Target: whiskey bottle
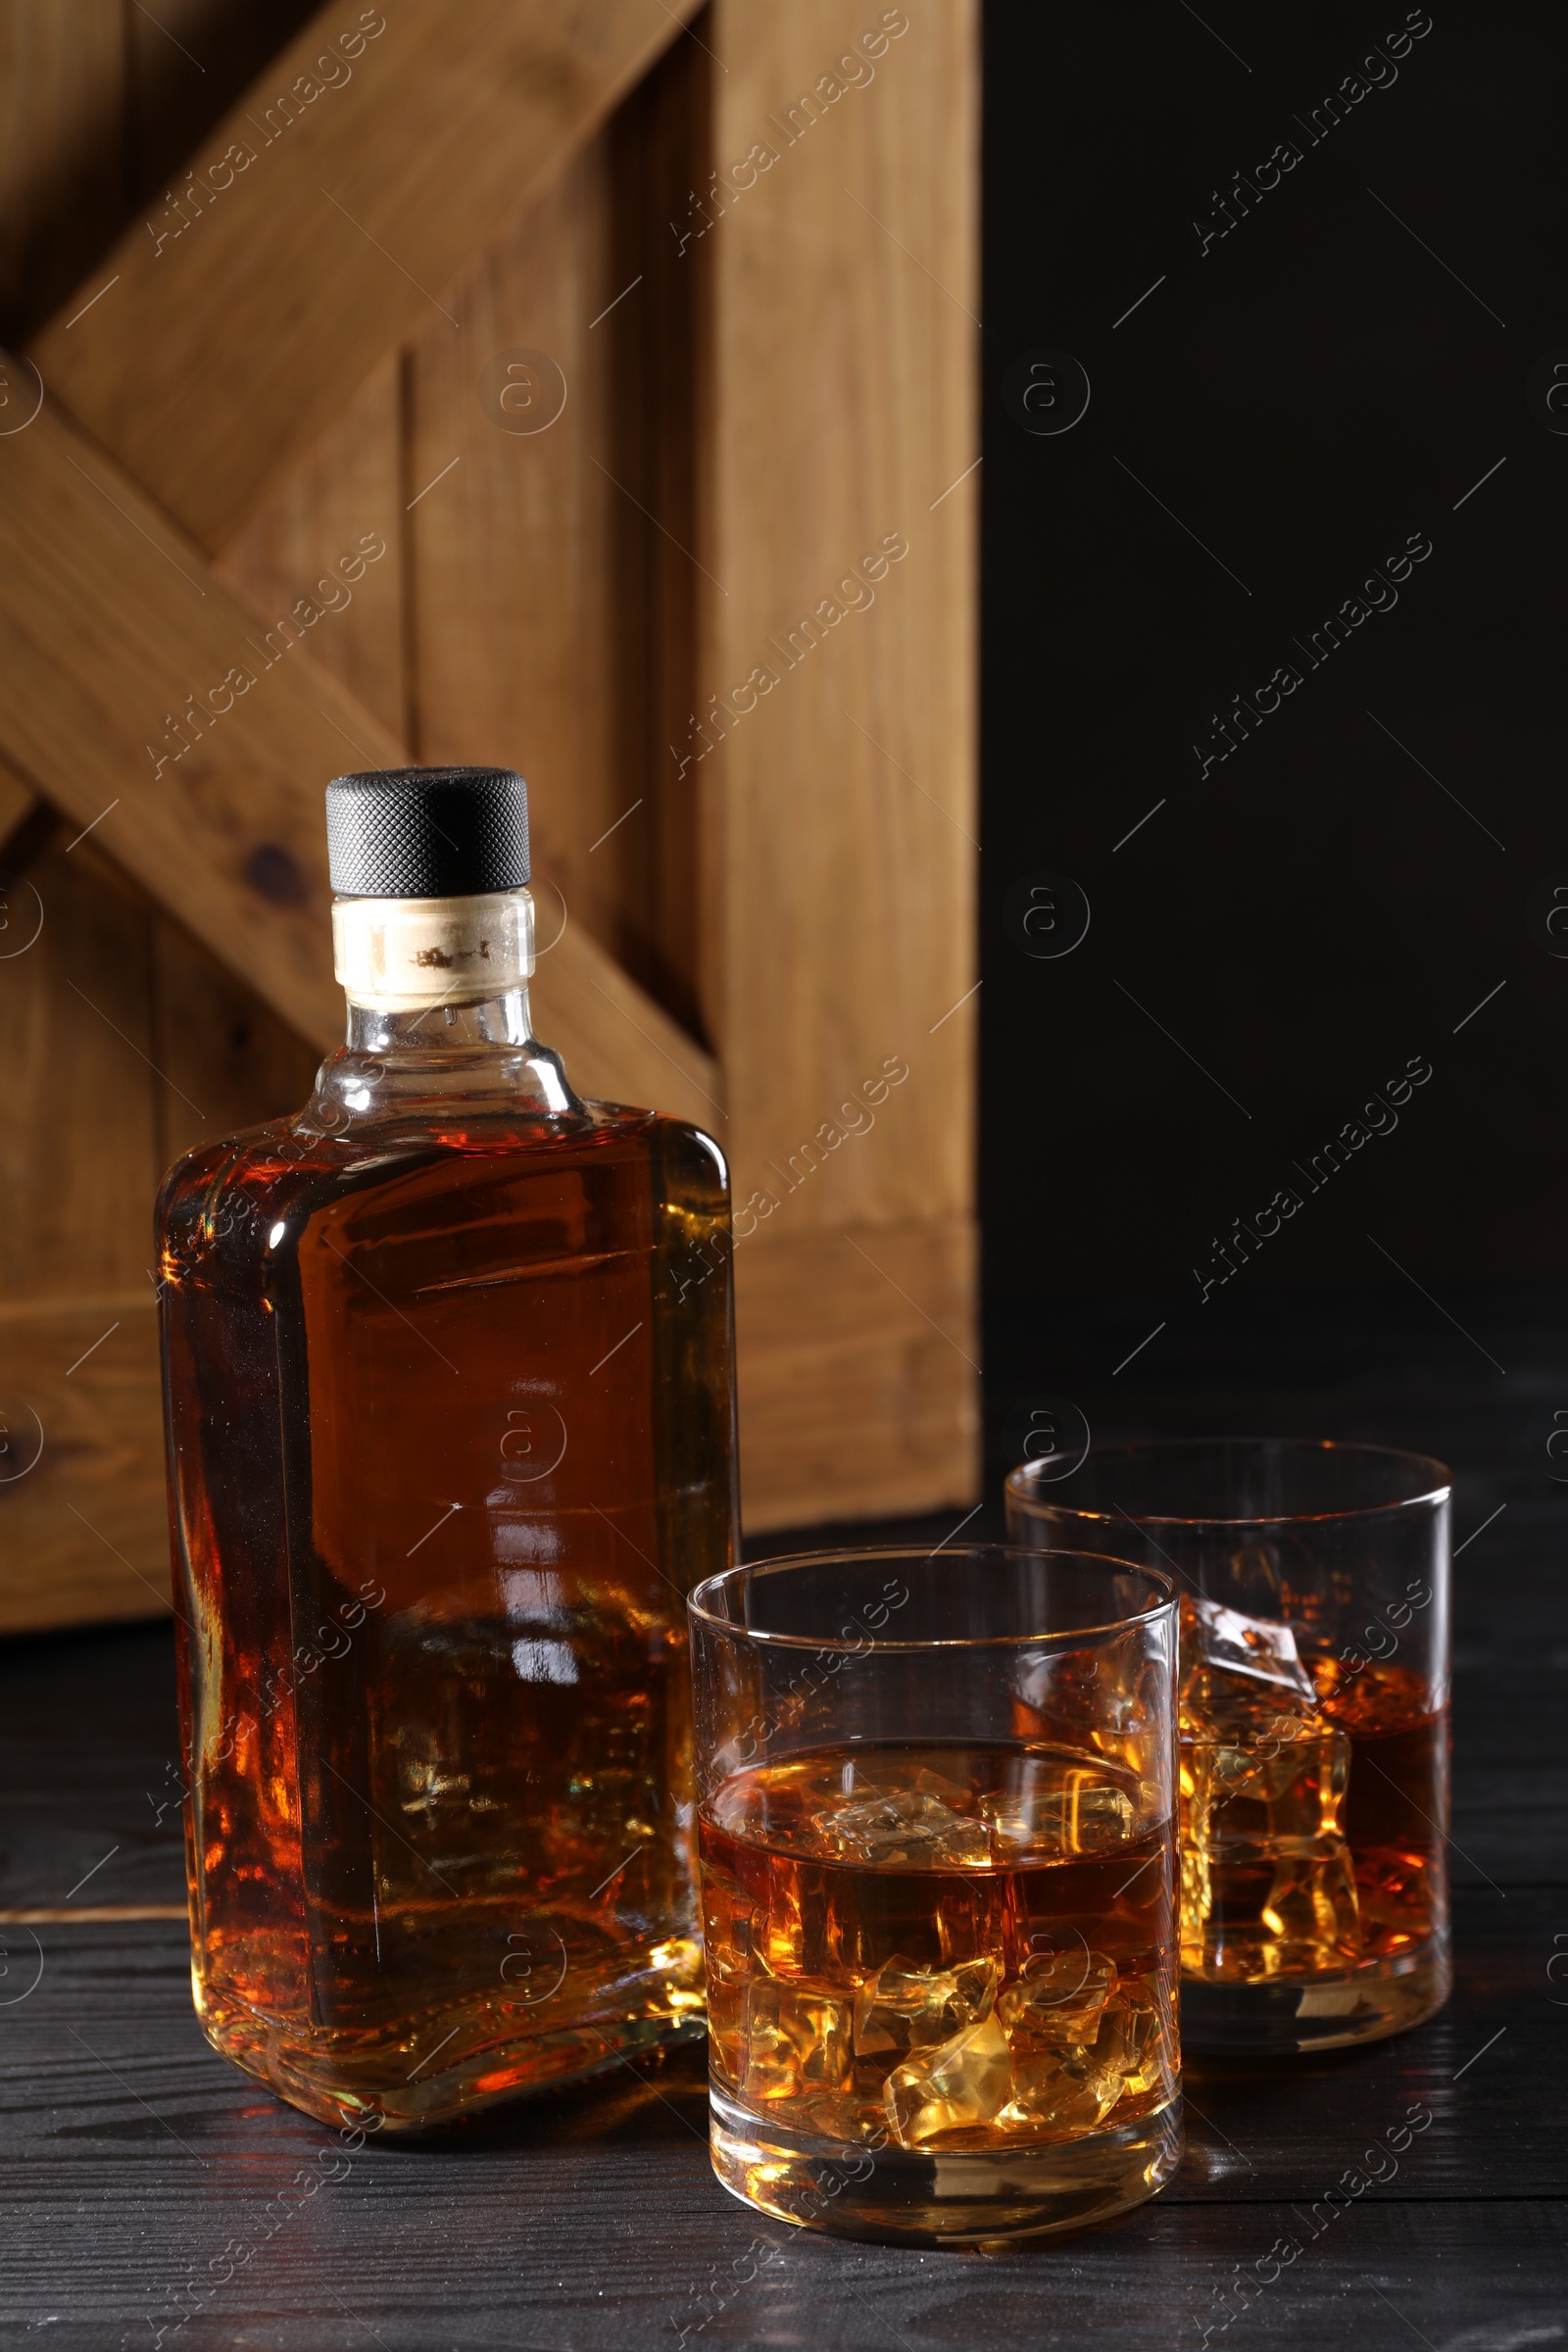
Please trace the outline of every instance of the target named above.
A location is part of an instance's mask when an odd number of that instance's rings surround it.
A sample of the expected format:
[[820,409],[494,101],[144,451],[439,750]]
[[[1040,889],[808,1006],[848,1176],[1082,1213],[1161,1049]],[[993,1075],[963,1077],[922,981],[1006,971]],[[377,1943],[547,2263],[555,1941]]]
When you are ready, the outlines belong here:
[[737,1525],[727,1170],[714,1141],[676,1118],[580,1100],[528,1024],[533,944],[524,782],[507,770],[447,768],[347,774],[327,788],[336,970],[349,1002],[347,1044],[325,1060],[304,1112],[186,1153],[166,1178],[159,1206],[164,1361],[196,2008],[215,2046],[313,2116],[390,2129],[435,2123],[696,2032],[704,2010],[694,1861],[685,1592],[732,1558]]

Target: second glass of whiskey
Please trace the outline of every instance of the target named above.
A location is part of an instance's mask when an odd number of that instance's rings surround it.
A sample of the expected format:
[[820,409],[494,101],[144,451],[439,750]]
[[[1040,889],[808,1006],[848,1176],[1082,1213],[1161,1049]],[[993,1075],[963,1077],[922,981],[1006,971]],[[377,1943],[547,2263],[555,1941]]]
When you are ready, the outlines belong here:
[[1239,1439],[1095,1448],[1082,1463],[1053,1454],[1014,1470],[1007,1483],[1008,1527],[1014,1541],[1100,1548],[1160,1565],[1179,1581],[1181,1623],[1182,2013],[1188,2050],[1239,2054],[1315,2050],[1374,2039],[1420,2023],[1446,2001],[1451,1982],[1446,1857],[1448,1815],[1448,1473],[1438,1461],[1379,1446]]
[[795,2224],[885,2242],[1000,2248],[1102,2220],[1153,2194],[1176,2169],[1182,2146],[1176,1990],[1175,1599],[1162,1574],[1102,1559],[951,1545],[941,1551],[833,1551],[730,1569],[691,1594],[699,1842],[708,1978],[711,2151],[718,2180],[742,2200]]

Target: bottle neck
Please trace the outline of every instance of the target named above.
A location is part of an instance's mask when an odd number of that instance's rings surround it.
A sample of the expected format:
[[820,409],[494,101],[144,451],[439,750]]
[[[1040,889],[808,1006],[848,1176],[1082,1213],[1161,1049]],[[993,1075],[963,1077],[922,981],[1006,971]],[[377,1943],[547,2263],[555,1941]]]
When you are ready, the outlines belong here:
[[559,1117],[580,1108],[556,1055],[532,1039],[527,985],[533,969],[533,906],[528,891],[521,888],[475,897],[439,900],[338,898],[333,906],[335,967],[349,1004],[346,1046],[323,1065],[318,1083],[317,1103],[335,1102],[353,1118],[413,1111],[462,1098],[473,1108],[524,1109]]
[[532,1045],[528,991],[522,982],[477,1002],[425,1005],[416,1010],[393,1010],[348,999],[347,1051],[382,1058],[449,1054],[455,1050],[492,1047],[520,1048]]

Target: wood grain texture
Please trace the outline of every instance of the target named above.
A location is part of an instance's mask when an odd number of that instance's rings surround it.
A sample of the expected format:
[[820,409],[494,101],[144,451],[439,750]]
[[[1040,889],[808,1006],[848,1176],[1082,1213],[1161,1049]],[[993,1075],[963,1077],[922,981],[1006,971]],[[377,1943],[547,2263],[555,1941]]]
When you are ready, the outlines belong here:
[[[27,780],[0,758],[0,874],[9,879],[15,870],[11,850],[13,839],[34,809],[39,806],[36,795]],[[6,927],[10,929],[10,909],[5,910]]]
[[0,1139],[0,1301],[11,1307],[25,1301],[141,1289],[150,1300],[146,1272],[151,1257],[150,1201],[160,1168],[154,1120],[148,916],[146,903],[86,841],[68,852],[59,837],[7,893],[5,934],[14,949],[0,963],[0,1067],[5,1073],[6,1112]]
[[[345,738],[366,766],[401,764],[402,745],[303,648],[308,629],[329,630],[347,608],[355,546],[338,550],[336,611],[311,593],[277,615],[253,617],[146,498],[46,406],[29,429],[14,438],[0,475],[0,511],[13,558],[0,575],[0,742],[11,760],[152,892],[180,908],[211,951],[243,973],[301,1036],[326,1047],[341,1038],[342,1001],[331,971],[321,786],[342,764]],[[543,972],[538,996],[586,1091],[710,1120],[718,1108],[719,1085],[710,1058],[580,931],[568,926]],[[396,520],[372,518],[358,546],[391,546]],[[196,740],[177,753],[177,713]]]
[[144,1617],[168,1608],[170,1584],[155,1303],[151,1284],[141,1277],[140,1288],[0,1311],[0,1380],[9,1462],[32,1465],[0,1481],[0,1628],[9,1632],[116,1618]]
[[[707,557],[722,591],[708,598],[708,686],[720,699],[711,753],[694,738],[720,851],[721,981],[709,1024],[729,1068],[737,1191],[744,1196],[768,1158],[793,1150],[885,1055],[910,1063],[912,1124],[857,1152],[842,1203],[803,1198],[792,1224],[965,1213],[971,1203],[972,1008],[950,1010],[974,983],[973,481],[951,487],[975,459],[975,19],[968,4],[922,14],[873,61],[860,52],[860,87],[836,71],[870,19],[858,0],[808,0],[782,12],[720,3],[714,10],[716,166],[732,188],[754,147],[775,157],[705,230],[701,209],[684,220],[713,273],[713,448]],[[886,541],[908,548],[872,580],[863,562]],[[745,710],[753,670],[774,678]]]
[[161,908],[151,909],[151,1054],[156,1066],[153,1095],[159,1174],[194,1145],[297,1111],[310,1098],[319,1056],[239,977]]
[[[296,1108],[309,1093],[316,1057],[269,1007],[85,842],[68,853],[57,843],[26,869],[44,919],[33,947],[0,967],[0,1058],[11,1107],[0,1161],[0,1383],[18,1449],[41,1424],[44,1446],[36,1466],[12,1484],[0,1471],[0,1628],[8,1630],[142,1616],[166,1606],[168,1544],[161,1403],[155,1342],[152,1211],[158,1179],[174,1154],[195,1143]],[[38,909],[16,889],[8,899],[19,924]]]
[[747,1239],[735,1251],[743,1503],[748,1534],[860,1513],[918,1512],[972,1499],[980,1476],[974,1232],[969,1219],[913,1223]]
[[[405,551],[400,519],[405,502],[399,358],[384,360],[312,449],[271,490],[217,560],[216,572],[256,614],[288,612],[301,595],[311,595],[341,555],[373,526],[386,540],[386,553],[355,583],[353,603],[311,638],[312,655],[379,723],[389,737],[407,735],[408,690],[405,672]],[[346,769],[357,764],[359,747],[343,737],[334,756]]]
[[[616,954],[636,818],[612,832],[633,798],[616,771],[615,597],[610,530],[613,458],[606,423],[608,340],[591,322],[612,299],[607,149],[601,139],[579,153],[529,214],[490,240],[446,295],[459,330],[433,318],[410,348],[408,479],[416,502],[408,519],[417,748],[423,760],[516,764],[528,778],[530,829],[572,920]],[[527,422],[475,395],[486,366],[523,348],[543,352],[565,379],[565,405],[553,422],[537,433],[508,430],[506,421]],[[539,915],[545,940],[559,928],[561,905],[543,899]]]
[[616,692],[622,806],[641,803],[615,838],[625,840],[620,880],[625,958],[688,1027],[710,1043],[703,1008],[710,994],[717,861],[700,819],[699,769],[680,770],[668,748],[688,730],[700,697],[702,611],[714,584],[700,554],[711,422],[710,284],[703,247],[684,254],[670,228],[708,173],[712,132],[712,25],[706,14],[686,38],[674,41],[609,126],[616,301],[597,330],[613,387],[610,410],[616,496],[612,512],[618,632]]
[[125,142],[124,90],[127,37],[123,0],[74,0],[70,10],[36,6],[33,0],[4,0],[0,8],[0,339],[14,344],[63,303],[62,332],[78,304],[67,300],[120,225]]
[[[333,595],[320,585],[346,548],[355,547],[370,516],[382,518],[387,552],[355,582],[352,603],[312,634],[312,657],[396,739],[403,735],[406,717],[403,540],[390,521],[403,508],[400,371],[396,355],[382,364],[304,460],[273,487],[214,566],[218,575],[255,613],[285,613],[303,594]],[[170,913],[157,911],[153,931],[155,1057],[167,1080],[157,1091],[163,1162],[199,1141],[295,1110],[309,1096],[318,1055],[255,995],[247,979],[218,963]],[[190,0],[188,25],[173,28],[210,50],[207,0]],[[332,760],[347,768],[359,763],[360,748],[344,735]]]
[[[680,262],[710,272],[713,448],[703,502],[702,559],[710,571],[696,723],[674,751],[699,780],[700,831],[711,860],[706,1021],[727,1071],[736,1201],[760,1221],[739,1255],[741,1409],[750,1523],[971,1500],[976,1487],[972,1200],[975,783],[973,635],[975,415],[975,13],[969,5],[877,19],[846,0],[763,12],[720,0],[712,15],[715,178],[675,217]],[[899,1255],[918,1231],[906,1292],[960,1340],[952,1348],[836,1237],[851,1230],[874,1255],[880,1227]],[[891,1066],[907,1074],[879,1108],[874,1082]]]
[[[110,1923],[6,1932],[11,1968],[37,1988],[8,2015],[7,2286],[20,2312],[51,2315],[56,2341],[94,2352],[122,2328],[178,2322],[196,2345],[261,2339],[319,2352],[379,2340],[390,2352],[567,2343],[590,2352],[644,2352],[701,2325],[703,2341],[855,2352],[879,2344],[1031,2352],[1054,2340],[1112,2352],[1198,2345],[1235,2277],[1250,2278],[1283,2236],[1300,2251],[1221,2340],[1308,2352],[1385,2352],[1412,2328],[1443,2352],[1549,2341],[1561,2308],[1564,2166],[1551,2117],[1568,2087],[1562,2037],[1540,2034],[1538,1982],[1562,1895],[1520,1891],[1518,1927],[1498,1936],[1499,1904],[1461,1898],[1459,1987],[1447,2011],[1417,2033],[1348,2056],[1243,2074],[1193,2067],[1187,2162],[1161,2197],[1116,2223],[1041,2251],[963,2259],[845,2243],[769,2222],[724,2194],[710,2172],[702,2050],[621,2068],[573,2091],[526,2102],[420,2145],[366,2146],[295,2218],[271,2200],[332,2138],[236,2074],[204,2043],[190,2007],[185,1940],[177,1925]],[[1412,2112],[1432,2119],[1407,2144],[1396,2175],[1337,2210],[1322,2201]],[[85,1870],[108,1853],[107,1838],[69,1856]],[[78,1900],[122,1867],[114,1855]]]
[[153,0],[152,8],[122,0],[127,51],[127,172],[118,231],[125,216],[139,211],[163,213],[187,165],[259,74],[314,14],[320,0]]
[[172,198],[129,226],[104,270],[121,282],[96,310],[90,337],[54,318],[32,351],[53,392],[120,462],[208,549],[220,547],[279,474],[310,448],[380,361],[440,306],[442,288],[506,214],[535,198],[679,28],[683,0],[411,0],[388,15],[343,3],[316,16],[201,145]]
[[[133,1921],[2,1930],[9,2111],[0,2129],[0,2278],[17,2334],[40,2322],[67,2352],[93,2352],[168,2322],[197,2348],[256,2339],[309,2352],[570,2344],[586,2352],[639,2352],[677,2340],[843,2352],[881,2346],[1199,2352],[1218,2302],[1288,2235],[1304,2250],[1213,2343],[1271,2352],[1377,2352],[1424,2337],[1435,2352],[1491,2352],[1557,2342],[1562,2324],[1567,2045],[1548,1965],[1568,1925],[1568,1771],[1543,1728],[1558,1722],[1562,1492],[1522,1465],[1516,1410],[1481,1408],[1466,1365],[1434,1354],[1424,1329],[1368,1301],[1357,1320],[1356,1409],[1393,1439],[1436,1448],[1459,1466],[1459,1526],[1492,1529],[1455,1562],[1455,1994],[1445,2013],[1417,2032],[1366,2049],[1260,2069],[1188,2062],[1188,2158],[1160,2198],[1120,2222],[1027,2256],[944,2257],[835,2242],[764,2222],[719,2191],[708,2166],[702,2051],[627,2070],[416,2145],[367,2148],[297,2219],[269,2235],[274,2194],[329,2136],[225,2066],[204,2043],[190,2009],[186,1944],[177,1925]],[[168,1630],[150,1627],[0,1646],[0,1910],[177,1903],[182,1866],[173,1811],[157,1812],[177,1755]],[[1253,1406],[1270,1426],[1342,1427],[1348,1366],[1309,1309],[1275,1305]],[[1178,1375],[1140,1390],[1138,1414],[1168,1426],[1212,1415],[1235,1376],[1232,1343],[1200,1333]],[[1563,1386],[1562,1300],[1544,1298],[1529,1322],[1514,1294],[1475,1302],[1490,1334],[1507,1328],[1509,1365],[1545,1395]],[[1371,2186],[1311,2237],[1310,2211],[1418,2101],[1433,2115],[1385,2183]],[[864,1527],[862,1541],[937,1543],[944,1527]]]

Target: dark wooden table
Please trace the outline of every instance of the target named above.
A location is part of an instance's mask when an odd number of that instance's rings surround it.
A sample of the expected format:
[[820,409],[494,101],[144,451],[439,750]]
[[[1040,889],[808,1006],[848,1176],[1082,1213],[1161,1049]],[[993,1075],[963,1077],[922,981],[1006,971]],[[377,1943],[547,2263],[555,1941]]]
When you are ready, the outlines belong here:
[[[416,2145],[368,2144],[300,2211],[278,2196],[332,2136],[230,2069],[204,2042],[191,2012],[183,1923],[179,1836],[170,1638],[159,1626],[14,1642],[0,1652],[4,1931],[0,2053],[4,2084],[0,2319],[7,2340],[84,2352],[172,2344],[398,2352],[722,2345],[882,2348],[1087,2346],[1113,2352],[1259,2347],[1429,2346],[1433,2352],[1512,2352],[1568,2341],[1564,2132],[1568,2099],[1568,1658],[1562,1544],[1568,1490],[1549,1478],[1539,1425],[1568,1395],[1564,1325],[1500,1300],[1486,1342],[1510,1370],[1499,1380],[1438,1324],[1302,1328],[1267,1385],[1234,1352],[1223,1368],[1178,1352],[1114,1403],[1123,1427],[1258,1427],[1378,1437],[1443,1453],[1457,1469],[1454,1886],[1459,1981],[1449,2008],[1423,2030],[1364,2051],[1271,2068],[1188,2065],[1190,2155],[1166,2193],[1129,2218],[1026,2256],[903,2253],[797,2232],[753,2215],[717,2188],[709,2167],[701,2050],[611,2075]],[[1085,1340],[1078,1388],[1104,1422],[1103,1334]],[[1373,2158],[1413,2113],[1431,2117],[1396,2160]],[[15,1924],[25,1908],[67,1910],[70,1922]]]

